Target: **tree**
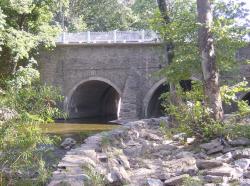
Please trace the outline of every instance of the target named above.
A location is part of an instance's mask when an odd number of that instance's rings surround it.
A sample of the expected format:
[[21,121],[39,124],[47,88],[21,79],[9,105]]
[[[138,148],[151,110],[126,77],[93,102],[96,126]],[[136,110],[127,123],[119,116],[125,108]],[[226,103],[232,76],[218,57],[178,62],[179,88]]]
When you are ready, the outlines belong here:
[[205,90],[205,94],[208,106],[212,109],[212,115],[215,120],[222,120],[223,118],[223,111],[221,97],[220,93],[219,78],[219,74],[218,69],[216,63],[216,56],[212,31],[213,17],[211,6],[209,0],[197,0],[198,21],[201,25],[199,31],[199,48],[200,48],[202,68],[204,85]]
[[150,18],[151,20],[154,16],[154,14],[157,9],[157,4],[155,0],[136,0],[131,6],[133,13],[136,17],[137,18],[135,22],[132,26],[134,29],[138,29],[139,30],[144,29],[146,30],[150,28],[149,21],[150,23]]
[[[168,66],[173,63],[174,55],[174,44],[172,40],[166,40],[164,36],[164,46],[166,53],[167,59],[167,66]],[[168,10],[167,9],[167,4],[165,0],[157,0],[158,5],[162,19],[163,19],[164,23],[166,26],[171,23],[171,21]],[[175,82],[171,82],[170,80],[169,84],[170,90],[170,102],[175,105],[179,104],[180,100],[177,95],[176,93],[176,89]]]
[[1,46],[2,50],[0,53],[0,77],[6,77],[10,75],[10,74],[14,74],[18,66],[22,64],[27,64],[32,57],[38,52],[39,47],[43,46],[47,47],[54,44],[55,37],[59,31],[59,27],[56,25],[51,25],[53,14],[58,9],[58,5],[57,1],[49,0],[40,1],[28,0],[2,0],[0,3],[0,37],[2,40]]
[[[200,25],[197,21],[197,6],[195,0],[176,0],[169,3],[167,8],[170,21],[167,25],[159,12],[158,11],[151,24],[154,30],[160,34],[164,41],[168,43],[172,42],[174,46],[173,50],[175,55],[171,63],[161,70],[160,74],[167,76],[168,81],[177,83],[181,80],[187,80],[193,77],[200,78],[202,73],[201,60],[199,52],[198,35]],[[236,71],[238,64],[235,55],[238,49],[247,45],[247,43],[243,37],[249,32],[243,21],[239,22],[240,17],[242,21],[246,16],[248,11],[244,8],[244,4],[233,1],[227,2],[220,1],[220,0],[213,1],[214,17],[214,21],[211,30],[213,35],[217,66],[221,73],[231,73]]]
[[[123,3],[121,3],[116,0],[70,0],[69,9],[65,11],[65,25],[69,31],[82,31],[86,30],[95,31],[109,31],[118,29],[119,30],[129,30],[135,22],[137,18],[133,14],[131,8]],[[79,26],[80,23],[80,28]]]

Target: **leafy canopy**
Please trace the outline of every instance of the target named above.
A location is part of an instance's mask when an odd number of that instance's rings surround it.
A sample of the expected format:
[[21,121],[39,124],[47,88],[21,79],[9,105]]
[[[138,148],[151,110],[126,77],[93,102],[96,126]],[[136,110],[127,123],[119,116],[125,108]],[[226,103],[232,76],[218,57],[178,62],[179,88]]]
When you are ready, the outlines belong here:
[[[198,45],[198,30],[200,26],[197,21],[196,0],[176,0],[168,4],[168,11],[171,22],[166,25],[161,17],[160,12],[157,12],[155,17],[151,22],[152,28],[161,35],[165,43],[172,42],[174,45],[174,55],[175,55],[173,63],[166,68],[162,69],[160,73],[166,75],[169,81],[176,82],[189,79],[194,75],[198,74],[198,78],[201,71],[201,62]],[[247,15],[247,9],[243,6],[246,4],[233,1],[226,2],[218,0],[213,0],[214,18],[214,23],[212,26],[212,31],[214,38],[216,58],[219,68],[222,73],[228,73],[233,71],[237,65],[235,54],[239,48],[246,46],[247,42],[244,38],[247,34],[248,30],[244,22],[239,22],[239,19],[245,19]]]
[[60,28],[55,24],[53,26],[52,21],[54,12],[58,10],[58,5],[57,1],[51,0],[35,1],[37,0],[0,0],[0,47],[2,48],[2,52],[0,52],[0,74],[4,73],[9,73],[9,68],[7,72],[5,67],[19,65],[19,63],[27,63],[30,58],[36,54],[40,46],[48,47],[53,45],[56,36]]

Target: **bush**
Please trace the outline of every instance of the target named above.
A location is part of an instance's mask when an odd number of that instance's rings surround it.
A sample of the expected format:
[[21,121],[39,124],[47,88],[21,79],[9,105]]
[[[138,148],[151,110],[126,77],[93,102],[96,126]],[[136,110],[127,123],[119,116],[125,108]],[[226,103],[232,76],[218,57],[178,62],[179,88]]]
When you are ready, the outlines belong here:
[[[168,114],[174,119],[173,121],[177,131],[184,132],[191,136],[195,136],[199,140],[206,140],[217,137],[226,136],[236,136],[240,129],[243,129],[235,123],[230,123],[230,125],[226,125],[221,121],[215,121],[211,116],[211,109],[207,107],[203,104],[204,96],[202,84],[200,82],[196,82],[192,81],[192,90],[187,92],[183,91],[181,87],[177,85],[177,95],[182,99],[182,103],[178,105],[173,105],[169,103],[169,92],[162,95],[163,102],[163,106]],[[239,92],[248,91],[247,85],[244,81],[232,87],[223,86],[222,91],[222,97],[224,102],[228,104],[235,102],[238,106],[238,111],[234,114],[238,119],[244,117],[250,113],[250,109],[246,102],[237,100],[235,95]]]
[[180,86],[175,87],[177,88],[176,92],[178,97],[180,97],[182,101],[179,105],[173,105],[168,102],[169,98],[169,93],[162,95],[162,99],[164,99],[163,105],[166,111],[174,120],[172,125],[176,127],[178,132],[183,132],[187,133],[187,135],[191,136],[195,136],[199,140],[203,140],[211,138],[220,135],[223,127],[222,123],[214,121],[211,117],[211,110],[204,105],[203,102],[204,97],[202,84],[198,82],[192,82],[192,90],[187,92],[183,91]]
[[0,123],[0,153],[1,151],[0,160],[0,173],[5,176],[7,182],[13,182],[12,176],[17,171],[25,175],[39,171],[39,178],[41,182],[45,182],[47,176],[46,169],[42,158],[45,151],[38,147],[46,146],[53,143],[52,138],[42,132],[41,125],[53,121],[53,118],[65,117],[64,113],[57,107],[57,102],[62,101],[63,96],[60,96],[59,90],[50,86],[41,85],[39,82],[38,72],[29,65],[27,67],[19,69],[13,79],[5,81],[6,89],[4,94],[0,95],[0,107],[6,107],[14,110],[18,113],[18,117],[14,119]]

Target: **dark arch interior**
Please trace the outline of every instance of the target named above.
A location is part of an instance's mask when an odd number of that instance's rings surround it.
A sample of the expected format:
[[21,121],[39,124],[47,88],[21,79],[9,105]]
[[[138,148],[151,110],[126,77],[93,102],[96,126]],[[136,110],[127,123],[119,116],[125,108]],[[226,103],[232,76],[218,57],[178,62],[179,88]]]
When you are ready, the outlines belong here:
[[247,101],[247,102],[250,107],[250,92],[248,92],[242,99],[242,100]]
[[[163,111],[162,111],[163,109],[161,105],[161,103],[160,96],[164,93],[169,91],[169,85],[166,85],[162,84],[156,89],[149,102],[147,110],[147,117],[159,117],[164,115]],[[190,91],[192,87],[192,81],[190,80],[183,80],[179,82],[180,84],[180,85],[184,91]]]
[[87,121],[104,122],[117,119],[118,117],[118,106],[120,98],[119,94],[113,87],[106,83],[101,81],[94,80],[81,84],[75,91],[72,96],[69,107],[69,119],[81,119]]
[[169,85],[160,85],[155,91],[150,100],[148,104],[147,113],[147,115],[149,118],[154,117],[158,117],[163,116],[162,108],[161,103],[160,96],[164,93],[169,91]]
[[192,80],[182,80],[179,82],[181,87],[182,87],[183,91],[191,91],[192,87]]

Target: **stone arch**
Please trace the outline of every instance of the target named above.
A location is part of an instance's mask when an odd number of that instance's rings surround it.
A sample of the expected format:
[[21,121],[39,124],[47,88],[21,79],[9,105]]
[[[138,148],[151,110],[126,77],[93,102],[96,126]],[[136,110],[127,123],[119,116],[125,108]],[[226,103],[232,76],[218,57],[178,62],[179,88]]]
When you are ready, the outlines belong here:
[[[152,87],[147,93],[143,101],[144,112],[144,116],[147,118],[153,116],[150,113],[150,103],[152,100],[152,99],[154,96],[154,94],[156,98],[157,97],[156,93],[158,94],[160,93],[162,89],[161,88],[165,89],[164,88],[164,84],[165,85],[167,81],[166,82],[166,78],[164,78],[155,83]],[[159,113],[155,114],[158,115],[158,114]],[[166,88],[168,88],[167,86]]]
[[98,77],[92,77],[81,81],[76,84],[70,91],[64,102],[66,112],[69,114],[69,119],[78,118],[90,119],[94,118],[98,121],[108,121],[118,119],[121,99],[121,90],[113,83],[109,80],[104,78]]
[[[143,100],[144,108],[144,115],[146,118],[151,117],[157,117],[162,116],[162,113],[160,111],[160,103],[159,96],[163,93],[167,91],[169,91],[169,86],[167,83],[167,81],[165,77],[164,79],[162,79],[153,85],[153,86],[149,91],[145,97],[144,102]],[[181,80],[179,83],[181,87],[182,87],[184,91],[190,91],[192,87],[192,80],[196,80],[197,81],[198,79],[192,77],[190,80]],[[155,106],[151,104],[156,104]]]

